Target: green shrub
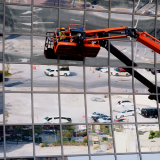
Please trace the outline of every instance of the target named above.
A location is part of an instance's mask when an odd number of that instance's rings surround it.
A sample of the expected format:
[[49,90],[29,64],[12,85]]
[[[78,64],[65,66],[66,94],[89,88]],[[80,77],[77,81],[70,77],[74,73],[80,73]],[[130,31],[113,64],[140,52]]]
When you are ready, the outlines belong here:
[[86,136],[83,140],[84,143],[88,143],[87,137]]
[[35,143],[41,143],[42,142],[42,138],[40,137],[35,137]]
[[61,140],[58,139],[57,142],[58,145],[61,144]]
[[107,141],[108,141],[108,138],[106,137],[102,137],[102,140]]
[[43,143],[43,147],[47,147],[47,142],[45,141],[41,142]]
[[72,143],[75,143],[75,140],[71,140]]

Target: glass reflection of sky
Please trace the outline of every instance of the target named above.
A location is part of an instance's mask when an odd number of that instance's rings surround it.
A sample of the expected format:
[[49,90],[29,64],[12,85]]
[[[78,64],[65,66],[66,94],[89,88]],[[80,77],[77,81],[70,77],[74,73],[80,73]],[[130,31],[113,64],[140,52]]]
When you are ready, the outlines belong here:
[[115,160],[114,155],[109,155],[105,156],[101,155],[103,156],[91,156],[91,160]]
[[[134,154],[130,155],[117,155],[117,160],[140,160],[139,155],[137,154]],[[146,158],[145,160],[147,160]],[[149,160],[149,159],[148,158],[148,160]]]
[[[89,160],[89,157],[87,156],[80,156],[76,157],[68,157],[68,160],[76,160],[74,159],[79,160],[83,160],[81,159],[85,160]],[[101,158],[101,160],[102,160],[102,159]]]

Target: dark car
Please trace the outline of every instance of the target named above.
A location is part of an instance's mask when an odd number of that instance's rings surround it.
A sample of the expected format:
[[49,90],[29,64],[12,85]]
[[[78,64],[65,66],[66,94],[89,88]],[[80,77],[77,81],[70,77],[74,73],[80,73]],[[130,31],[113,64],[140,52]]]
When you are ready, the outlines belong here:
[[141,115],[147,118],[157,118],[158,116],[158,109],[156,108],[142,108],[141,113]]

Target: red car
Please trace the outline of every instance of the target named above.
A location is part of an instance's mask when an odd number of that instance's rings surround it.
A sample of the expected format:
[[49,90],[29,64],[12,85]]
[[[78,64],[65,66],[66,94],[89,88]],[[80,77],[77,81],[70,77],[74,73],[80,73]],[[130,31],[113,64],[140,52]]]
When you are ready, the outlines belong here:
[[129,119],[125,118],[121,118],[119,119],[115,119],[114,122],[129,122]]

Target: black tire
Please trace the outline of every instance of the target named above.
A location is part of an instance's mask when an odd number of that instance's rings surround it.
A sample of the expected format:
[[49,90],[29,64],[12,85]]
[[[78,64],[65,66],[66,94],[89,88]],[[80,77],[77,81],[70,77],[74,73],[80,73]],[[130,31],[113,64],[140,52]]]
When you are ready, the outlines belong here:
[[67,76],[66,72],[65,74],[64,72],[64,76]]
[[53,75],[52,73],[51,77],[55,76]]
[[125,116],[121,115],[120,118],[123,118]]
[[119,74],[117,73],[114,75],[119,76]]
[[130,75],[127,73],[126,76],[127,77]]

